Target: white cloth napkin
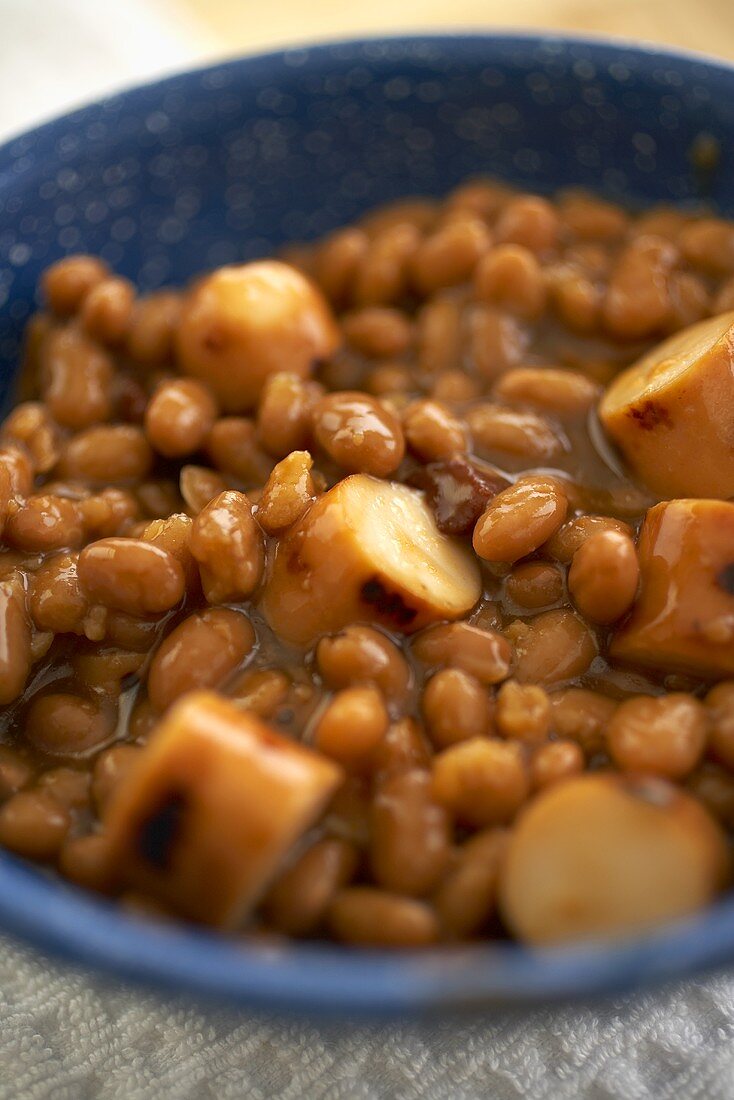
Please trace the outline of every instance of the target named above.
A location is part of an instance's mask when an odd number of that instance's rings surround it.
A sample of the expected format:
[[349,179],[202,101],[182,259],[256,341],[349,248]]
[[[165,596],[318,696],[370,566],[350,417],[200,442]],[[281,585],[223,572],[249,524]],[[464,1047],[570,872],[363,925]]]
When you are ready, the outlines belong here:
[[0,1100],[731,1100],[734,1095],[734,974],[675,984],[650,993],[600,1002],[418,1021],[322,1021],[230,1010],[181,998],[164,999],[148,991],[58,966],[36,953],[0,939]]

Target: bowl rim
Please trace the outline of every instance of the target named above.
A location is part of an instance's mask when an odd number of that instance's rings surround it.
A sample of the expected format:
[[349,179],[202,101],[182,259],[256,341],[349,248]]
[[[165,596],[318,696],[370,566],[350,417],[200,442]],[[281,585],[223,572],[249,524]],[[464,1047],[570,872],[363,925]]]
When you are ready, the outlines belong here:
[[[210,931],[132,916],[118,906],[62,881],[4,851],[0,851],[0,929],[66,961],[171,992],[186,993],[248,1006],[302,1012],[383,1015],[479,1008],[613,993],[723,964],[734,957],[734,892],[693,918],[669,924],[636,938],[614,943],[591,942],[570,947],[538,950],[503,941],[414,951],[361,950],[321,943],[234,940]],[[327,62],[335,50],[361,48],[382,43],[410,48],[438,43],[459,50],[482,43],[533,48],[546,44],[586,48],[603,60],[630,53],[674,63],[699,64],[734,79],[734,64],[704,53],[627,39],[576,34],[456,28],[434,32],[383,35],[298,42],[283,48],[208,63],[117,90],[8,137],[0,146],[0,185],[15,142],[29,137],[42,142],[87,112],[117,99],[134,109],[175,82],[215,72],[279,63],[290,53],[308,51],[307,66]]]

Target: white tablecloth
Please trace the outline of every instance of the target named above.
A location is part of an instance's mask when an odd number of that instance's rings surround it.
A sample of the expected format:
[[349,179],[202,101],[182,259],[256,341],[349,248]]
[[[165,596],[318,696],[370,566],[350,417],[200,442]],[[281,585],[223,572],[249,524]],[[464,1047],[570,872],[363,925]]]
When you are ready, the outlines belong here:
[[[179,999],[170,1000],[55,965],[36,953],[0,939],[0,1100],[330,1100],[666,1100],[732,1100],[734,1096],[734,975],[689,982],[649,994],[604,1003],[417,1023],[327,1023],[232,1012]],[[3,35],[0,69],[0,138],[109,89],[200,60],[202,46],[174,16],[174,0],[126,0],[115,5],[86,0],[0,0]]]
[[327,1022],[227,1010],[182,999],[162,999],[147,991],[102,980],[56,965],[36,953],[0,940],[0,1100],[469,1100],[731,1100],[734,1095],[734,976],[719,976],[679,984],[647,994],[588,1005],[569,1005],[421,1022]]

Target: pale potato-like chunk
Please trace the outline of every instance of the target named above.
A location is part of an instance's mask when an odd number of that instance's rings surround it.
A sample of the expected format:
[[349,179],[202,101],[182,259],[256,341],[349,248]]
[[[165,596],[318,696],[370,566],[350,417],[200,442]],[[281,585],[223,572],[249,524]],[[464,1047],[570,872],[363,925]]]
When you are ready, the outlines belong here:
[[353,622],[374,621],[403,632],[413,632],[437,620],[460,618],[472,608],[482,592],[478,564],[468,548],[440,531],[420,492],[405,486],[358,473],[343,480],[314,503],[304,517],[279,542],[262,598],[261,605],[271,627],[285,640],[305,646],[321,633],[336,631]]
[[640,592],[630,617],[611,641],[610,652],[614,658],[655,668],[678,670],[712,678],[734,675],[734,503],[714,500],[674,500],[649,509],[642,527],[638,547],[641,578]]
[[284,263],[270,260],[222,267],[195,284],[184,303],[176,338],[177,357],[183,372],[207,384],[225,411],[238,412],[253,408],[268,377],[278,372],[287,371],[300,377],[308,377],[317,361],[331,355],[340,344],[339,330],[323,295],[302,273]]
[[262,895],[298,838],[313,824],[341,779],[341,769],[329,760],[279,734],[250,713],[243,712],[210,692],[190,693],[168,711],[113,798],[106,819],[112,862],[126,884],[168,905],[191,919],[223,928],[235,928]]
[[734,311],[695,324],[664,341],[611,382],[598,409],[604,428],[621,451],[632,472],[661,497],[729,497],[734,495]]
[[557,785],[531,803],[512,832],[500,876],[499,892],[501,911],[510,930],[522,941],[537,945],[549,945],[591,938],[622,938],[694,912],[708,905],[725,883],[730,859],[723,833],[701,804],[663,779],[596,774],[572,779]]

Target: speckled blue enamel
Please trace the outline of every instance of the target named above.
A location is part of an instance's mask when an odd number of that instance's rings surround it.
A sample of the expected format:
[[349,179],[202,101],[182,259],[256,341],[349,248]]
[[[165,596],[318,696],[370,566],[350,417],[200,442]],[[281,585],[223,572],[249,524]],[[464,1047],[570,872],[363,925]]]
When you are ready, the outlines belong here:
[[[14,139],[0,149],[0,394],[7,394],[39,274],[51,260],[77,250],[98,253],[145,288],[184,281],[202,268],[263,254],[284,240],[312,237],[352,219],[367,206],[412,193],[440,194],[469,174],[492,173],[545,192],[573,183],[634,202],[707,200],[734,214],[734,71],[720,62],[626,45],[553,38],[472,35],[383,40],[334,44],[240,60],[170,79],[104,100]],[[0,927],[70,959],[157,985],[249,1003],[293,1009],[386,1012],[440,1010],[608,992],[734,960],[734,899],[727,899],[696,920],[627,944],[538,953],[507,944],[422,953],[362,954],[324,945],[245,946],[214,935],[143,923],[0,852]],[[702,177],[692,168],[691,147],[702,132],[720,141],[721,157],[715,173]]]

